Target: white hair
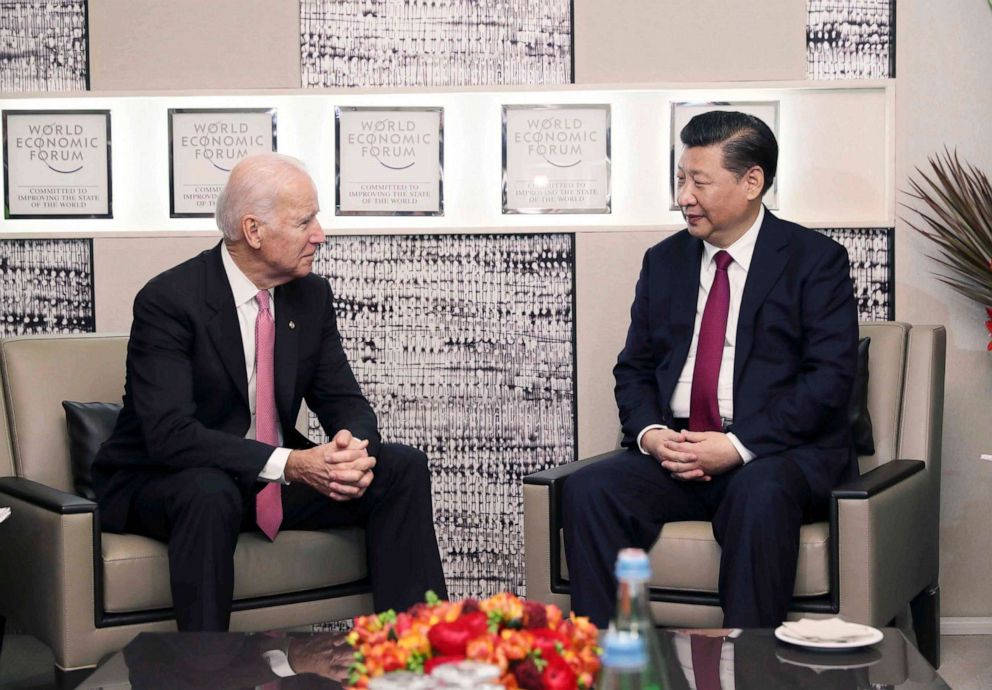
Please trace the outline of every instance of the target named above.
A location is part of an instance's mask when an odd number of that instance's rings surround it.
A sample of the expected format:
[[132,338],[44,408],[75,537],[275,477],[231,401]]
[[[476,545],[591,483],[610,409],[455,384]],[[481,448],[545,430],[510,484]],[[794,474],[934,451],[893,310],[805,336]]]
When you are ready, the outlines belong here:
[[228,242],[235,242],[241,239],[241,221],[247,215],[256,215],[265,222],[272,222],[280,191],[289,179],[301,173],[310,178],[303,163],[298,159],[278,153],[261,153],[244,158],[232,169],[227,182],[217,200],[215,215],[216,224]]

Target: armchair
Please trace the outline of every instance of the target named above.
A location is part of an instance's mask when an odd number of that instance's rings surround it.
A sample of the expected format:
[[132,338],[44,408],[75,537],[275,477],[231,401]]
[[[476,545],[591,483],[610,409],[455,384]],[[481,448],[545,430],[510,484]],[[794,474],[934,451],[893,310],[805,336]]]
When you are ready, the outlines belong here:
[[[120,649],[140,632],[176,630],[171,610],[167,551],[164,543],[134,535],[109,534],[101,531],[97,504],[74,493],[62,400],[119,402],[123,391],[127,336],[89,334],[15,337],[0,342],[0,357],[5,415],[0,415],[0,434],[9,433],[9,453],[0,447],[0,505],[12,506],[13,512],[0,533],[0,614],[51,647],[58,672],[74,671],[94,666],[106,655]],[[284,628],[346,618],[372,611],[362,529],[351,528],[316,531],[286,531],[272,544],[257,534],[242,534],[235,555],[235,598],[230,629],[252,631]]]
[[[874,431],[875,455],[860,457],[861,477],[834,490],[829,521],[803,525],[797,575],[790,616],[839,615],[849,620],[877,626],[888,624],[910,604],[918,646],[934,668],[939,665],[939,611],[938,554],[940,463],[946,335],[942,326],[912,326],[899,322],[861,323],[860,334],[871,338],[868,399]],[[654,572],[650,588],[653,614],[658,625],[718,628],[723,620],[716,589],[720,552],[709,522],[680,522],[667,524],[649,554]],[[563,546],[560,502],[564,483],[574,471],[605,456],[597,456],[524,477],[525,549],[527,596],[568,609],[569,581]]]

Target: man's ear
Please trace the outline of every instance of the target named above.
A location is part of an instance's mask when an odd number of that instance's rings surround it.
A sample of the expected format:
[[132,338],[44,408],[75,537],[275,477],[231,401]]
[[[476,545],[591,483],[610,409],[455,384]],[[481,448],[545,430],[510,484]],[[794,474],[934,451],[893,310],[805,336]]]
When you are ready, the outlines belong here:
[[749,201],[760,198],[762,196],[764,185],[764,172],[762,168],[756,165],[751,167],[744,175],[744,180],[746,187],[746,196]]
[[256,217],[252,215],[242,216],[240,228],[247,244],[254,249],[259,249],[261,245],[260,231],[261,221]]

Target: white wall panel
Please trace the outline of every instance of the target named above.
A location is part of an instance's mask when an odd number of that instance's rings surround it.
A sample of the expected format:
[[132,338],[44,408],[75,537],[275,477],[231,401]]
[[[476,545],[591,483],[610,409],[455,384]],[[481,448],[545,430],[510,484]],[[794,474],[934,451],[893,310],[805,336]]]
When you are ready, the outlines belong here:
[[[780,215],[813,226],[892,225],[894,211],[891,195],[893,137],[891,111],[894,89],[890,82],[865,82],[842,88],[793,83],[724,87],[627,89],[590,89],[573,87],[538,91],[440,91],[432,93],[395,92],[251,93],[203,96],[110,96],[103,94],[73,98],[7,98],[0,102],[4,109],[111,109],[112,124],[114,196],[114,218],[102,220],[3,220],[4,230],[28,233],[37,231],[98,233],[111,230],[126,233],[213,230],[212,219],[169,219],[167,115],[168,108],[274,107],[277,111],[279,151],[304,159],[317,181],[323,209],[321,220],[327,228],[363,232],[511,231],[525,227],[595,229],[660,225],[673,228],[681,225],[680,213],[668,210],[670,103],[680,101],[781,101]],[[502,104],[551,104],[556,103],[608,103],[612,105],[613,211],[607,215],[503,215],[500,210],[501,150],[500,112]],[[334,106],[444,106],[445,138],[445,215],[440,217],[334,217]]]

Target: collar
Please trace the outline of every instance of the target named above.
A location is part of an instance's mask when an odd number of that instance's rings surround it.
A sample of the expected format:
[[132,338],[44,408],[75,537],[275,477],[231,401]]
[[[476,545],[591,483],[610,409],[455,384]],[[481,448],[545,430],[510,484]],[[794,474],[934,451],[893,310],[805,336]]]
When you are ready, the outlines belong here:
[[[222,243],[221,249],[222,261],[234,299],[235,306],[240,307],[247,302],[254,300],[259,290],[241,270],[234,261],[229,252],[226,243]],[[269,292],[271,297],[273,292],[270,288]]]
[[[745,271],[749,270],[758,234],[765,216],[765,209],[763,203],[759,209],[759,213],[751,227],[737,240],[725,249],[732,257],[735,263],[741,266]],[[709,265],[716,253],[722,249],[704,241],[703,243],[706,265]]]

